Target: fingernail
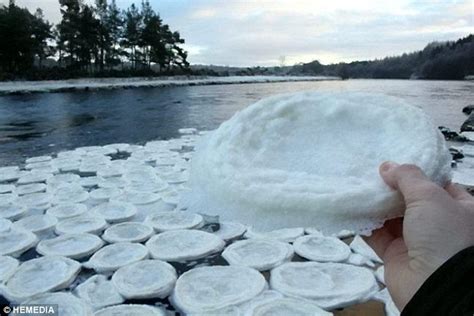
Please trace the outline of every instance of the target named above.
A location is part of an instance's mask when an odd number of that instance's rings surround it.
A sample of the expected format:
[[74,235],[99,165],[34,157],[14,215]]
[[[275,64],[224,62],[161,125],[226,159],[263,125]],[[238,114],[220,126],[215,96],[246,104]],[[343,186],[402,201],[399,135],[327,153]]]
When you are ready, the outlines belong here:
[[387,161],[383,163],[380,168],[381,172],[385,172],[384,173],[392,171],[394,169],[400,165],[396,163],[391,161]]

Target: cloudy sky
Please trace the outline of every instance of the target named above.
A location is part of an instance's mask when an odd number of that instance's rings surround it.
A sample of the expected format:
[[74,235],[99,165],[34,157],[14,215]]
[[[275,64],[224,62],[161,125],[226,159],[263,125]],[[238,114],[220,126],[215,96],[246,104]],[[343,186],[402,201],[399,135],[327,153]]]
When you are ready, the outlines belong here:
[[[194,64],[206,64],[248,66],[259,65],[268,66],[281,64],[283,55],[286,65],[318,59],[321,63],[328,63],[378,58],[421,49],[430,41],[454,40],[474,32],[474,0],[468,0],[305,0],[150,0],[153,7],[173,30],[178,30],[185,39],[190,62]],[[60,20],[58,0],[16,0],[17,4],[33,10],[40,6],[49,20],[56,23]],[[133,2],[138,3],[142,0],[116,0],[120,8],[126,8]]]

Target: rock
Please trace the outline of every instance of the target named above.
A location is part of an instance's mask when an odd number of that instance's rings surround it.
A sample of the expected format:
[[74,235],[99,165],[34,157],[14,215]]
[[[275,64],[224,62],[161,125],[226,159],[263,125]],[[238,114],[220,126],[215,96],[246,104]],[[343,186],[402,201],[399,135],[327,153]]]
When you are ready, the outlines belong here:
[[474,131],[474,113],[471,113],[466,121],[462,124],[461,128],[461,132],[465,132]]
[[458,132],[452,131],[452,130],[448,128],[443,126],[438,126],[439,129],[445,138],[445,140],[449,141],[466,142],[470,140],[466,137],[457,133]]
[[450,149],[449,147],[449,150],[452,156],[453,160],[458,160],[464,158],[464,154],[459,150],[455,148],[451,147]]
[[465,106],[462,110],[463,113],[467,115],[470,115],[474,110],[474,105],[467,105],[469,106]]

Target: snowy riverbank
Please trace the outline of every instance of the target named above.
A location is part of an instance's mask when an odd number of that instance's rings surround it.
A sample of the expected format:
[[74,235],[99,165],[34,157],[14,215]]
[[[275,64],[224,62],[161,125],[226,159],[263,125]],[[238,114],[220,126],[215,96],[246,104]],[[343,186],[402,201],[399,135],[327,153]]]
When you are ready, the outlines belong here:
[[79,79],[48,81],[16,81],[0,82],[0,95],[39,93],[52,92],[85,91],[89,90],[152,87],[188,86],[195,85],[237,84],[257,83],[280,82],[312,81],[333,80],[341,80],[337,77],[313,76],[233,76],[229,77],[171,77],[149,78],[109,78]]

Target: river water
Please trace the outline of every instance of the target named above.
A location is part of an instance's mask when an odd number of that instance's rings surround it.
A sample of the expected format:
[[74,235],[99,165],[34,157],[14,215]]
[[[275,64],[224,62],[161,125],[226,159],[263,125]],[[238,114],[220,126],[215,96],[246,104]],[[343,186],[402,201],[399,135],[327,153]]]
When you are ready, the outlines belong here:
[[172,87],[162,88],[147,88],[61,93],[44,93],[16,96],[0,96],[0,166],[5,165],[17,164],[27,157],[57,152],[82,146],[116,143],[141,143],[156,139],[166,139],[178,136],[178,128],[193,127],[203,130],[214,129],[236,112],[261,98],[280,93],[314,90],[321,91],[357,91],[381,93],[401,98],[424,109],[432,118],[436,125],[443,125],[458,130],[465,118],[461,111],[464,106],[474,103],[474,81],[425,81],[403,80],[347,80],[339,81],[295,82]]

